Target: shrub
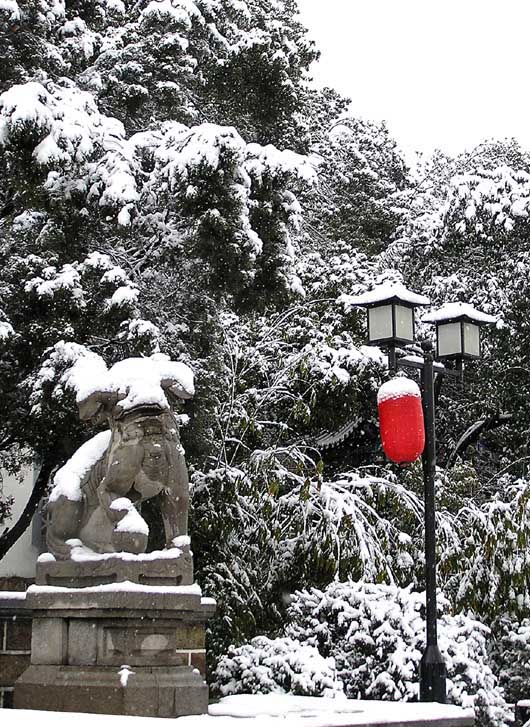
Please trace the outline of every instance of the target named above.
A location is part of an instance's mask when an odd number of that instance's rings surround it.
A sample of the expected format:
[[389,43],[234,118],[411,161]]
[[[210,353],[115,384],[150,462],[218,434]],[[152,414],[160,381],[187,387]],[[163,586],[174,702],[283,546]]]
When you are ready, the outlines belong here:
[[[393,586],[349,581],[333,583],[323,590],[314,588],[294,593],[288,609],[289,620],[283,638],[271,639],[259,636],[245,645],[232,649],[220,662],[214,677],[216,686],[222,694],[277,691],[317,696],[342,688],[348,698],[415,701],[418,693],[418,671],[425,640],[424,594]],[[479,727],[502,727],[511,719],[503,691],[490,665],[487,647],[491,629],[465,614],[450,615],[448,600],[442,596],[439,600],[439,645],[447,667],[447,693],[449,702],[466,707],[474,707]]]
[[492,626],[494,638],[491,653],[491,659],[500,684],[505,690],[506,699],[511,703],[515,703],[521,699],[528,699],[530,695],[530,619],[524,619],[519,622],[512,622],[509,617],[504,616],[497,619]]
[[264,636],[260,636],[239,647],[232,647],[227,654],[220,659],[216,670],[212,687],[224,695],[243,693],[262,693],[277,692],[308,696],[333,696],[338,692],[342,693],[342,685],[336,678],[334,658],[323,658],[314,647],[290,638],[282,638],[270,639]]

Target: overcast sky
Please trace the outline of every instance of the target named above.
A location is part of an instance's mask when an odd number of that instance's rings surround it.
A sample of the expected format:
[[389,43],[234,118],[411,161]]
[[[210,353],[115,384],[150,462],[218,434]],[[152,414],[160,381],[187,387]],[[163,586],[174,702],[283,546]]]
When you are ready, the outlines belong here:
[[321,59],[313,68],[315,81],[322,85],[330,85],[352,99],[352,113],[374,120],[386,120],[392,134],[407,153],[415,149],[428,152],[437,146],[454,153],[473,146],[486,138],[514,136],[525,146],[530,148],[530,0],[298,0],[302,19],[321,52]]

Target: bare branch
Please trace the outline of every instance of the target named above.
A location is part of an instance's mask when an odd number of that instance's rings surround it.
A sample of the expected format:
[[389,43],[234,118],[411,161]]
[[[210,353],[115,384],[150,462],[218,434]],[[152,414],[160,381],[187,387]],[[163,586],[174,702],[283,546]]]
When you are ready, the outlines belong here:
[[503,413],[498,413],[486,419],[479,420],[466,430],[457,443],[447,462],[447,468],[452,467],[455,463],[458,456],[465,451],[466,448],[477,442],[484,433],[492,430],[501,426],[513,418],[513,414]]

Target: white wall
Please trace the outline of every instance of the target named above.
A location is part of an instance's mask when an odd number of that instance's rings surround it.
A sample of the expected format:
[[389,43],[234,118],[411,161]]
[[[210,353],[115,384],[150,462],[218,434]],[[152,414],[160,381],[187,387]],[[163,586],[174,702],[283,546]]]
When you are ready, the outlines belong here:
[[[32,544],[33,529],[31,523],[26,531],[16,543],[0,561],[0,577],[18,576],[25,578],[34,578],[36,561],[38,554],[38,548]],[[12,517],[0,525],[0,532],[14,524],[23,510],[30,495],[37,472],[32,468],[23,471],[23,478],[21,482],[15,477],[2,471],[2,481],[1,486],[4,496],[11,495],[15,498],[12,510]]]

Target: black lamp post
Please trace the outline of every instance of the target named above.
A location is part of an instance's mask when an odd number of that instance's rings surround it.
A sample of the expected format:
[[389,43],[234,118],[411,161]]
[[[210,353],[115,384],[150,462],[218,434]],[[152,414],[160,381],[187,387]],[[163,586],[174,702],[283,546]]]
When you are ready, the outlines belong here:
[[476,310],[467,304],[457,303],[447,304],[425,316],[423,321],[437,323],[437,357],[456,360],[459,371],[449,369],[434,361],[433,347],[430,341],[422,342],[423,358],[411,357],[396,358],[396,346],[414,342],[414,306],[429,304],[429,300],[410,291],[401,285],[384,285],[360,296],[341,296],[341,301],[347,306],[358,306],[368,308],[368,343],[382,345],[388,349],[389,368],[394,371],[399,367],[420,369],[422,401],[425,429],[425,447],[422,458],[424,486],[425,520],[426,645],[420,664],[420,700],[446,703],[446,667],[438,646],[437,633],[435,480],[436,462],[436,440],[434,383],[435,374],[448,375],[461,375],[464,360],[481,358],[480,326],[495,322],[495,318]]

